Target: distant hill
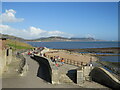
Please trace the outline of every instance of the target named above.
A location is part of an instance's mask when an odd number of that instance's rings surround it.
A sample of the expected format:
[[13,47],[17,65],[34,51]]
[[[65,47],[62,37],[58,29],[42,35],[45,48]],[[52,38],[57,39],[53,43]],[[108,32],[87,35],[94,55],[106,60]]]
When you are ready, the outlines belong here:
[[45,37],[31,40],[26,40],[29,41],[46,41],[50,42],[55,41],[96,41],[96,39],[92,38],[68,38],[55,36],[51,36],[53,37]]
[[69,39],[74,40],[87,41],[95,41],[95,39],[93,38],[71,38]]
[[20,38],[21,37],[12,36],[12,35],[0,34],[0,37],[2,35],[3,38],[6,38],[11,40],[24,41],[28,41],[39,42],[43,41],[44,42],[58,42],[62,41],[60,42],[65,41],[104,41],[102,40],[97,40],[93,38],[74,38],[76,37],[70,38],[62,37],[58,36],[44,37],[36,39],[29,39],[31,40]]
[[2,35],[2,38],[6,38],[11,40],[24,41],[25,41],[25,39],[18,37],[10,35],[4,34],[0,34],[1,37]]

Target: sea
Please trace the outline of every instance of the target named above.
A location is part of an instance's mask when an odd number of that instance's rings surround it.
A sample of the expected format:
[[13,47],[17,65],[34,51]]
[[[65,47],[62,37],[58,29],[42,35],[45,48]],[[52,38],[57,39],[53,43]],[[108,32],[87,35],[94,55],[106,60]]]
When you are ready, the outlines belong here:
[[[119,44],[120,46],[120,42],[117,42],[113,41],[115,42],[111,41],[98,41],[94,42],[26,42],[29,44],[35,47],[45,47],[53,49],[76,49],[91,48],[103,48],[116,47],[120,47]],[[105,61],[116,62],[120,62],[119,57],[120,56],[115,55],[117,56],[103,56],[99,57],[101,61]]]

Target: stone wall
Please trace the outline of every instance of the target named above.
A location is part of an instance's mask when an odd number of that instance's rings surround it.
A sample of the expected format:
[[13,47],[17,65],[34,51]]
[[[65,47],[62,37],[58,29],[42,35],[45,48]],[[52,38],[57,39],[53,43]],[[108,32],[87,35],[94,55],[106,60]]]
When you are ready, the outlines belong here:
[[17,58],[20,62],[19,66],[18,71],[20,74],[22,76],[26,74],[28,70],[28,65],[25,57],[20,53],[17,55],[16,56],[16,60]]
[[[36,56],[32,57],[31,58],[38,62],[38,64],[41,66],[38,68],[38,72],[37,76],[48,82],[52,83],[51,79],[52,81],[52,69],[49,62],[48,61],[48,60],[42,57]],[[43,71],[45,72],[40,72]]]
[[90,73],[94,67],[90,66],[86,66],[82,67],[82,66],[78,68],[77,71],[77,79],[76,77],[77,84],[81,85],[86,81],[91,81]]
[[6,49],[0,49],[0,77],[2,73],[6,70],[7,70],[7,67],[6,66],[10,64],[13,58],[12,49],[8,49],[10,48]]
[[99,67],[95,67],[91,72],[90,75],[92,78],[92,80],[104,85],[108,87],[113,89],[114,90],[119,90],[120,86],[120,82],[117,78],[116,80],[116,77],[115,77],[109,72],[103,68]]
[[[59,84],[59,75],[60,77],[59,72],[57,67],[52,65],[52,61],[50,60],[48,60],[48,58],[43,57],[45,58],[38,56],[33,56],[35,57],[31,57],[38,62],[40,66],[38,70],[38,73],[38,75],[37,76],[43,79],[48,82],[52,83],[53,84]],[[44,73],[42,72],[43,74],[45,75],[42,75],[40,74],[41,72],[39,72],[40,71],[43,71],[44,69]]]
[[1,75],[5,68],[6,64],[6,59],[5,50],[1,50],[0,53],[0,75]]

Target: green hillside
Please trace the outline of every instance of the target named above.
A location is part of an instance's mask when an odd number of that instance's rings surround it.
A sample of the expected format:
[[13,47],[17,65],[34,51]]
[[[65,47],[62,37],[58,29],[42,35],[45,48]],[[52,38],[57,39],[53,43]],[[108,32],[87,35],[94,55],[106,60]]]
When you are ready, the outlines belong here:
[[21,41],[7,39],[6,43],[10,48],[11,46],[14,50],[17,49],[31,49],[34,48],[30,45],[24,42],[19,42]]

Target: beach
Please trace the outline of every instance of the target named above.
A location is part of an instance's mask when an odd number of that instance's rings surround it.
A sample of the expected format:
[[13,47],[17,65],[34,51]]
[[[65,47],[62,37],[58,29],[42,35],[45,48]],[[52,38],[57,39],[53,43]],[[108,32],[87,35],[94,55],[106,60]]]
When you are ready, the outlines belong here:
[[79,63],[83,62],[84,65],[89,64],[90,60],[91,61],[93,62],[98,60],[98,58],[94,56],[92,56],[89,54],[83,54],[79,53],[71,52],[64,50],[56,50],[58,49],[54,50],[56,49],[52,50],[54,49],[49,49],[49,52],[46,52],[45,55],[50,57],[59,56],[59,57],[65,59],[63,60],[67,60],[74,61]]

